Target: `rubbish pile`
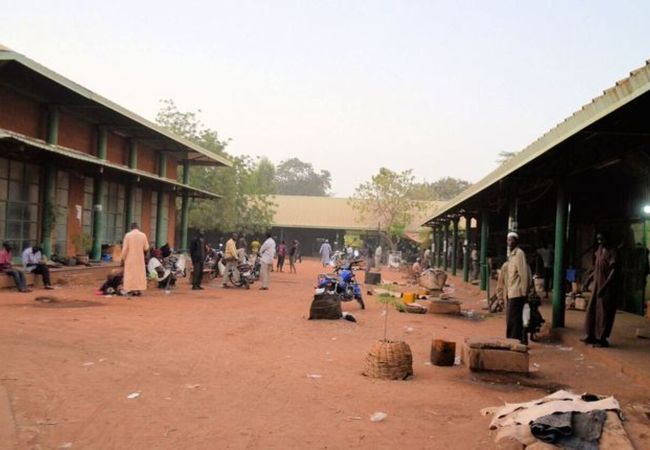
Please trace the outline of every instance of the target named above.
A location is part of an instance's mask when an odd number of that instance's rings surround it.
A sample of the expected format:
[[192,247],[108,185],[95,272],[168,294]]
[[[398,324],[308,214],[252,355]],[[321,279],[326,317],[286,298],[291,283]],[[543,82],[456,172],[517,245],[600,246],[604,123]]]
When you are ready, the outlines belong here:
[[615,398],[589,394],[577,395],[568,391],[560,390],[548,396],[525,403],[506,404],[502,407],[494,407],[486,408],[481,411],[484,415],[493,414],[490,429],[498,430],[495,441],[500,445],[520,445],[524,448],[550,444],[565,448],[586,450],[597,449],[634,449],[621,423],[619,404]]

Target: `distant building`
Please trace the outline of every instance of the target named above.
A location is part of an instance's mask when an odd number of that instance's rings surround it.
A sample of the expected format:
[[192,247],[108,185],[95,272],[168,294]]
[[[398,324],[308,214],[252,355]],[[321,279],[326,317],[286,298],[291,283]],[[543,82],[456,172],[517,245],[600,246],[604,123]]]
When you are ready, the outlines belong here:
[[[102,247],[120,242],[130,222],[137,222],[155,245],[168,244],[186,248],[188,197],[217,198],[215,194],[190,187],[185,175],[190,165],[231,165],[228,161],[171,133],[22,55],[0,46],[0,239],[13,242],[18,251],[30,243],[43,242],[46,254],[70,255],[91,250],[94,258],[100,258]],[[90,239],[92,249],[78,249],[83,235]],[[181,198],[181,208],[177,225],[176,198]],[[176,227],[180,229],[181,242],[175,242]],[[178,181],[179,167],[182,171],[182,181]]]

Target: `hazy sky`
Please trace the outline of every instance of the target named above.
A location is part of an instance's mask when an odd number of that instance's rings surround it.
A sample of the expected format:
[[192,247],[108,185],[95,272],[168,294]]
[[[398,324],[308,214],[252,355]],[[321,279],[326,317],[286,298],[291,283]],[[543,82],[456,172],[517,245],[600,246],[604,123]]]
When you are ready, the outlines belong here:
[[274,163],[295,156],[332,172],[334,194],[347,195],[384,165],[395,170],[413,169],[418,179],[434,180],[447,175],[476,181],[494,168],[499,150],[518,151],[650,57],[650,1],[630,1],[336,1],[113,1],[109,2],[0,0],[0,42],[149,119],[154,119],[161,98],[172,98],[182,110],[201,109],[204,123],[233,141],[229,150],[236,154],[267,155]]

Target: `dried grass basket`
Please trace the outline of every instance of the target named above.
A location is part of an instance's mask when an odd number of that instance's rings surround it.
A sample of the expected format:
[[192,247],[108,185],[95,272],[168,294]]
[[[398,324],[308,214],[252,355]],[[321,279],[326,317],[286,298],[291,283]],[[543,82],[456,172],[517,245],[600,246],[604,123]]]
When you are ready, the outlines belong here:
[[392,341],[385,340],[375,342],[367,356],[366,355],[365,367],[363,371],[363,375],[374,378],[394,380],[403,380],[413,375],[412,360],[412,355],[411,350],[408,344],[402,341]]

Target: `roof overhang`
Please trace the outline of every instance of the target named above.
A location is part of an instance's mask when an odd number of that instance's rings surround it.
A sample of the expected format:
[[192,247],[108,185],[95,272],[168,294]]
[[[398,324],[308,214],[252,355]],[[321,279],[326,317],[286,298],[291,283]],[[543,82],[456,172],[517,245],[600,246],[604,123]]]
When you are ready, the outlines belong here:
[[169,190],[180,193],[187,192],[190,196],[198,198],[208,198],[217,199],[222,197],[214,193],[185,185],[174,180],[158,176],[141,170],[129,168],[119,164],[97,158],[93,156],[71,149],[57,145],[49,144],[43,141],[25,136],[18,133],[0,129],[0,142],[11,142],[19,147],[23,147],[23,151],[27,149],[32,149],[53,156],[62,158],[67,163],[73,162],[80,163],[94,168],[99,173],[113,173],[119,176],[125,176],[129,177],[135,181],[143,180],[156,185],[163,185]]
[[55,104],[76,111],[80,111],[85,117],[92,117],[99,123],[104,124],[122,134],[135,138],[167,152],[180,152],[179,160],[186,160],[191,164],[232,167],[232,162],[225,157],[209,151],[182,137],[178,136],[162,127],[122,107],[102,96],[74,82],[30,59],[21,54],[4,48],[0,48],[0,71],[16,70],[16,80],[25,84],[24,90],[36,95],[34,88],[36,84],[44,85],[51,98],[43,99]]
[[425,222],[423,226],[432,226],[444,222],[450,218],[452,214],[457,214],[462,211],[464,204],[482,192],[492,187],[502,180],[523,168],[544,154],[556,148],[561,144],[582,132],[589,127],[624,106],[632,102],[650,91],[650,59],[645,66],[631,72],[629,77],[620,81],[587,104],[536,140],[508,161],[498,167],[478,182],[468,188],[450,201]]

